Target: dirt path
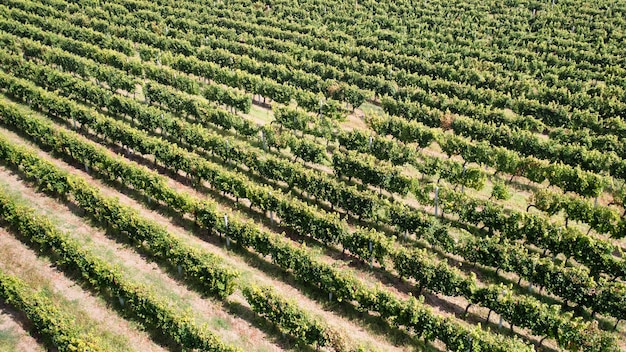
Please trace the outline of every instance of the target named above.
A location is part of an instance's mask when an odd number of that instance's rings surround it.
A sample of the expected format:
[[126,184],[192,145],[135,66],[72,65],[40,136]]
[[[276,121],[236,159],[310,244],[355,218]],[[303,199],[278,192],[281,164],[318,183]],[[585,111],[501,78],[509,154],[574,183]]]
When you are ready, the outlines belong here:
[[136,282],[147,284],[163,297],[171,301],[173,305],[182,310],[189,310],[193,312],[199,323],[208,323],[212,329],[220,334],[224,341],[236,344],[245,349],[255,346],[260,350],[271,351],[281,350],[280,348],[268,342],[268,338],[261,332],[257,331],[246,322],[236,319],[223,310],[221,303],[201,298],[199,294],[189,290],[163,272],[156,264],[145,260],[131,248],[118,243],[107,237],[103,230],[91,226],[82,218],[72,213],[67,207],[44,195],[35,192],[9,171],[0,167],[0,184],[6,189],[18,195],[23,203],[35,208],[37,213],[45,215],[60,229],[67,232],[87,248],[110,263],[120,266],[126,275]]
[[107,304],[78,286],[73,281],[57,270],[52,265],[47,259],[40,257],[5,230],[0,228],[0,267],[4,272],[17,276],[36,290],[46,290],[61,310],[76,319],[76,325],[81,327],[81,330],[94,335],[105,350],[116,351],[166,351],[151,341],[146,333],[138,330],[136,326],[124,320],[106,306]]
[[35,352],[41,352],[45,351],[44,347],[38,344],[38,342],[25,329],[21,321],[20,313],[16,311],[11,307],[0,302],[0,351],[12,351]]

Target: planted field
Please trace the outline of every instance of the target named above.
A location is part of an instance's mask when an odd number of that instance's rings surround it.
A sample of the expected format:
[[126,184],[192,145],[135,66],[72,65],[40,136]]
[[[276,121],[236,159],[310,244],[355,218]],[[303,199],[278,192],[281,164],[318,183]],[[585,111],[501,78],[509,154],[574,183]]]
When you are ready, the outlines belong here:
[[193,350],[226,351],[618,351],[626,349],[626,218],[626,121],[625,5],[606,1],[503,2],[307,2],[181,1],[1,0],[0,11],[0,351],[170,351]]

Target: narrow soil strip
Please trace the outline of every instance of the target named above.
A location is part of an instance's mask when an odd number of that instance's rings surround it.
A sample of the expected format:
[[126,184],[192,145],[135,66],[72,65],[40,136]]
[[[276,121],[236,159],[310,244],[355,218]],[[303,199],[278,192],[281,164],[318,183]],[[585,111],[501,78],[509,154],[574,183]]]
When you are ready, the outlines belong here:
[[[107,237],[104,230],[90,226],[86,220],[76,215],[64,205],[30,188],[8,170],[0,167],[0,186],[17,196],[22,203],[35,209],[38,214],[47,216],[57,228],[66,232],[81,243],[84,247],[108,262],[119,266],[127,276],[134,281],[148,285],[157,292],[160,296],[169,301],[180,310],[189,310],[197,319],[198,323],[208,323],[211,329],[221,337],[224,342],[233,344],[245,349],[256,347],[263,350],[270,351],[281,350],[278,346],[273,345],[263,333],[245,321],[234,317],[225,312],[221,303],[200,297],[197,293],[189,290],[183,285],[163,272],[154,262],[148,262],[132,249]],[[71,296],[71,300],[79,298]]]
[[97,338],[105,350],[114,351],[153,351],[157,352],[165,350],[151,341],[147,334],[137,329],[135,325],[125,320],[108,308],[106,303],[84,290],[73,281],[57,270],[46,258],[38,257],[37,253],[28,248],[4,229],[0,229],[0,268],[9,274],[15,275],[24,281],[32,288],[48,292],[56,303],[66,312],[76,319],[76,325]]
[[42,352],[46,349],[38,343],[36,339],[32,337],[26,329],[28,324],[22,314],[0,301],[0,351]]

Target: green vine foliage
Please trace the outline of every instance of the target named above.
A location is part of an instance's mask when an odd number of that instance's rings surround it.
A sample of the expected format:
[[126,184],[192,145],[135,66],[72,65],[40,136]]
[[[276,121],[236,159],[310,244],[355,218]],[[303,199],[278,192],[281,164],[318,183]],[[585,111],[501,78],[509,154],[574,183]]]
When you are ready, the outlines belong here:
[[[171,144],[159,143],[157,139],[151,139],[134,129],[129,132],[126,124],[116,124],[110,120],[100,119],[63,100],[55,100],[55,95],[37,95],[29,88],[7,79],[2,80],[5,87],[18,96],[20,88],[26,91],[25,99],[56,116],[63,118],[70,117],[112,140],[118,141],[141,154],[154,154],[160,162],[176,171],[183,170],[188,174],[198,175],[198,179],[206,181],[230,195],[249,198],[254,205],[265,211],[274,209],[281,217],[288,218],[291,214],[290,225],[302,232],[309,232],[324,243],[340,243],[364,261],[373,256],[380,261],[386,256],[401,258],[395,265],[409,275],[409,271],[401,268],[415,266],[421,269],[410,274],[420,283],[425,282],[431,290],[458,290],[457,292],[447,291],[450,294],[464,292],[463,295],[473,295],[473,299],[503,312],[513,321],[518,322],[519,316],[531,316],[547,325],[520,322],[542,333],[554,328],[555,324],[567,324],[567,329],[557,340],[562,344],[570,343],[570,348],[587,345],[587,341],[593,341],[589,336],[584,337],[579,331],[587,327],[582,325],[569,330],[573,325],[553,318],[558,312],[543,311],[544,305],[536,305],[531,299],[519,304],[516,297],[510,299],[494,299],[491,290],[476,290],[454,271],[419,253],[398,252],[389,251],[383,237],[375,233],[347,232],[336,219],[320,217],[313,208],[299,207],[279,197],[268,197],[264,190],[246,185],[246,179],[237,175],[215,171],[212,165],[198,161],[192,155]],[[161,56],[163,62],[189,73],[206,77],[229,85],[272,97],[275,101],[287,103],[295,97],[299,105],[316,112],[319,95],[308,94],[293,86],[281,86],[270,80],[260,80],[255,70],[272,70],[272,77],[278,82],[287,80],[298,82],[296,86],[310,85],[313,75],[294,69],[295,75],[285,69],[284,63],[269,65],[255,60],[260,53],[251,50],[244,53],[236,40],[216,40],[215,38],[197,36],[185,30],[173,29],[171,35],[165,38],[140,28],[129,26],[130,12],[123,6],[111,5],[120,16],[115,16],[116,25],[133,41],[138,42],[145,58],[153,57],[158,50],[169,51],[174,53]],[[465,221],[484,222],[490,231],[501,231],[507,237],[513,238],[520,222],[531,232],[526,239],[533,243],[540,243],[551,249],[570,254],[588,263],[593,263],[592,271],[596,273],[607,271],[618,276],[621,269],[615,260],[609,260],[604,242],[586,242],[590,238],[569,230],[557,239],[539,236],[546,228],[551,235],[553,229],[535,218],[515,214],[507,219],[502,210],[489,204],[481,204],[470,199],[443,194],[444,208],[460,214]],[[587,196],[597,195],[604,188],[603,179],[569,165],[549,165],[541,160],[522,156],[503,148],[489,148],[489,144],[469,142],[466,139],[451,137],[442,142],[441,136],[435,134],[431,138],[427,133],[408,134],[419,140],[419,145],[430,143],[429,138],[436,139],[448,156],[459,154],[467,161],[496,165],[496,169],[514,175],[520,174],[539,182],[547,178],[565,190],[572,190]],[[234,149],[222,140],[206,139],[196,126],[179,129],[181,125],[177,121],[160,117],[155,109],[139,109],[138,106],[129,105],[129,101],[114,97],[105,104],[110,110],[122,115],[129,114],[134,124],[137,119],[147,131],[166,130],[181,143],[203,143],[203,148],[212,144],[212,151],[225,159],[242,159],[253,154],[238,154],[242,149]],[[410,113],[431,124],[451,123],[446,128],[456,129],[459,134],[471,134],[474,137],[496,136],[493,126],[465,119],[447,120],[441,106],[418,106],[412,102],[399,104],[397,99],[401,97],[409,100],[417,97],[425,98],[419,90],[410,92],[405,89],[377,86],[376,91],[381,95],[388,94],[396,98],[383,97],[383,107]],[[418,55],[415,58],[402,57],[400,62],[395,54],[381,53],[370,48],[395,39],[393,32],[380,33],[380,41],[363,41],[354,55],[363,59],[361,64],[373,73],[386,75],[386,67],[370,65],[369,61],[380,60],[375,55],[415,72],[435,70],[439,73],[436,76],[449,77],[451,74],[475,78],[487,87],[497,80],[492,76],[486,78],[475,72],[465,72],[463,67],[449,71],[446,65],[433,66]],[[266,250],[267,238],[259,237],[259,241],[255,241],[256,232],[246,230],[244,235],[232,229],[241,229],[239,221],[223,226],[209,204],[189,201],[170,192],[157,198],[183,213],[193,213],[208,228],[216,228],[220,232],[229,233],[241,243],[247,242]],[[416,224],[433,224],[431,220],[396,205],[389,208],[396,225],[406,230],[419,232],[420,236],[458,252],[466,242],[456,246],[450,242],[445,227],[435,226],[427,230],[415,227]],[[488,339],[475,335],[482,342],[475,342],[473,333],[470,336],[458,331],[452,322],[430,319],[426,313],[421,321],[425,327],[422,331],[427,340],[436,337],[445,341],[450,349],[460,350],[466,346],[476,350]],[[503,266],[516,269],[526,277],[537,274],[529,270],[528,254],[493,241],[484,244],[488,250],[498,254]],[[389,171],[389,169],[366,168],[366,166],[354,163],[355,166],[361,166],[370,181],[377,182],[378,186],[384,186],[405,195],[408,191],[414,192],[419,186],[411,182],[407,183],[398,173],[387,179],[380,171]],[[318,81],[317,91],[333,99],[346,99],[356,105],[365,96],[349,85],[338,84],[331,78],[322,84]],[[411,153],[404,154],[401,148],[385,155],[387,147],[391,151],[399,145],[378,139],[374,152],[400,164]],[[53,39],[42,31],[35,30],[33,26],[20,26],[17,21],[1,21],[2,28],[20,35],[35,35],[37,39]],[[572,295],[581,303],[586,295],[580,288],[593,287],[593,282],[584,270],[570,273],[572,282],[578,280],[582,285],[572,286]],[[55,56],[55,62],[88,78],[91,73],[84,69],[92,66],[66,55]],[[273,145],[278,146],[280,142],[290,142],[292,151],[301,147],[298,157],[312,161],[320,154],[292,138],[282,140],[280,135]],[[424,163],[433,172],[453,180],[461,169],[458,164],[446,164],[443,168],[438,162]],[[292,268],[298,264],[291,261],[298,257],[283,247],[272,247],[275,251],[271,258]],[[176,105],[175,99],[166,100],[167,93],[159,93],[172,109],[203,116],[206,114],[196,105]],[[63,48],[70,51],[77,50],[78,55],[94,57],[95,47],[72,47],[75,43],[70,41],[59,41]],[[62,180],[56,180],[53,173],[41,189],[51,193],[65,192]],[[225,128],[235,128],[238,131],[245,129],[230,115],[212,114]],[[359,304],[365,306],[370,298],[367,295],[352,294],[349,289],[331,291],[341,297],[337,299],[353,299],[358,296]],[[163,76],[169,83],[184,91],[195,92],[196,88],[183,78],[173,80],[165,72]],[[207,28],[180,15],[180,20],[168,18],[168,24],[179,27]],[[507,117],[493,112],[493,115],[471,106],[465,107],[477,115],[501,122]],[[388,318],[390,315],[380,307],[389,308],[389,312],[398,313],[393,306],[399,304],[394,299],[378,302],[375,306]],[[542,129],[542,123],[526,117],[514,123],[529,129]],[[136,73],[141,70],[136,61],[124,65],[123,59],[113,66]],[[336,100],[330,100],[321,108],[326,115],[338,110]],[[438,84],[437,89],[461,90],[464,87],[445,85],[442,82],[421,81],[420,84]],[[244,32],[248,25],[236,18],[225,20],[225,26],[239,26]],[[352,201],[345,201],[343,207],[351,212],[357,208],[351,205],[363,194],[354,191]],[[301,42],[317,48],[321,44],[302,32]],[[235,97],[217,91],[209,92],[222,102],[228,99],[235,100]],[[407,75],[404,71],[397,75],[398,81],[417,82],[415,76]],[[229,60],[231,65],[247,72],[223,70],[220,65]],[[442,100],[451,111],[460,112],[462,104],[452,105],[451,100]],[[349,137],[346,141],[356,146],[363,143],[362,136]],[[407,314],[416,314],[417,301],[409,300]],[[101,92],[84,88],[92,93],[95,101],[105,102]],[[575,148],[561,151],[574,159],[580,150]],[[130,87],[130,83],[115,83],[115,78],[109,78],[112,87]],[[458,209],[446,203],[454,197],[462,201]],[[98,77],[120,73],[104,67]],[[337,197],[336,191],[316,190],[316,195],[325,192],[327,197]],[[123,43],[128,43],[128,40],[120,40],[121,44],[108,43],[110,46],[119,46],[120,50],[129,49],[132,52],[132,47],[125,48]],[[587,164],[585,167],[607,169],[606,163]],[[31,54],[41,55],[36,46],[23,48]],[[270,33],[268,26],[253,27],[264,35]],[[331,54],[316,57],[331,62],[338,59]],[[524,254],[516,265],[509,253]],[[483,253],[474,257],[486,262],[493,259]],[[118,171],[108,171],[110,177],[123,179]],[[359,213],[371,217],[370,207],[364,207]],[[158,71],[146,63],[146,70],[158,76]],[[295,178],[287,172],[275,173],[292,180]],[[157,7],[163,5],[149,4],[147,8],[158,13]],[[545,112],[545,106],[532,104],[532,108]],[[437,284],[444,282],[454,283],[450,287],[438,287]],[[156,194],[164,188],[159,185],[149,191]],[[332,46],[325,49],[341,51],[343,46]],[[518,311],[511,308],[514,304],[525,307]],[[196,49],[202,45],[211,45],[211,49]],[[556,121],[541,117],[547,125]],[[116,82],[133,82],[122,77]],[[577,242],[570,246],[567,241],[574,238]],[[545,269],[550,267],[546,262],[538,267]],[[589,161],[593,153],[590,153],[582,159]],[[552,268],[544,273],[562,272]],[[232,55],[231,50],[239,50],[239,55]],[[269,18],[266,20],[273,25],[279,25]],[[374,86],[381,80],[370,80]],[[366,242],[372,249],[364,250]],[[547,336],[556,337],[554,333],[546,333]],[[470,89],[466,94],[477,94]],[[506,130],[503,133],[512,133],[515,130]],[[557,290],[565,285],[553,286]],[[386,298],[385,293],[375,293]],[[231,11],[238,11],[236,4]],[[419,260],[412,260],[413,253]],[[249,125],[248,131],[256,131]],[[517,315],[507,314],[515,310]],[[212,58],[207,53],[216,53]],[[602,292],[617,292],[611,289]],[[555,99],[565,99],[555,95]],[[466,205],[467,210],[459,209]],[[439,277],[443,282],[432,278]],[[58,20],[51,25],[58,25]]]
[[[437,324],[441,324],[442,320],[431,313],[416,301],[405,301],[399,300],[383,290],[366,288],[363,284],[349,275],[341,272],[328,265],[314,260],[308,252],[301,248],[288,243],[277,235],[271,235],[260,231],[254,224],[230,219],[227,227],[222,221],[213,226],[219,232],[232,239],[242,246],[252,248],[261,255],[271,255],[274,262],[286,270],[290,270],[297,280],[314,286],[325,292],[332,293],[335,300],[343,301],[356,301],[361,309],[377,311],[386,319],[403,314],[406,318],[393,324],[414,328],[420,326],[418,331],[425,336],[432,336],[442,339],[452,350],[461,351],[467,347],[467,333],[477,337],[470,344],[493,350],[512,351],[528,349],[517,341],[499,339],[489,333],[476,330],[469,330],[455,324],[456,333],[452,335],[444,335],[439,332]],[[25,162],[20,154],[9,148],[3,155],[3,159],[12,160],[16,162]],[[421,319],[427,319],[434,330],[427,329],[423,326],[415,325]],[[391,310],[384,307],[396,307]]]
[[329,347],[339,351],[346,349],[345,344],[338,335],[318,319],[314,319],[297,307],[295,302],[285,299],[276,293],[272,288],[266,287],[249,286],[241,290],[251,306],[252,310],[278,326],[280,330],[294,337],[302,343],[314,346],[323,347]]
[[[440,275],[439,273],[439,277],[443,278],[447,277],[444,275],[448,275],[447,272],[448,272],[446,268],[445,270],[445,267],[442,267],[443,271],[442,270]],[[451,285],[449,289],[454,289],[455,285]],[[437,290],[437,287],[433,286],[430,286],[434,289]],[[433,280],[435,281],[430,281],[431,282],[440,282],[442,281]],[[121,131],[123,129],[116,129],[117,131]],[[236,192],[236,188],[232,190]],[[216,181],[220,181],[218,180],[216,179]],[[424,282],[428,282],[428,281],[424,281]],[[447,281],[451,282],[450,280]],[[226,181],[225,178],[224,181]],[[448,289],[447,287],[446,289]]]
[[[46,219],[35,216],[33,210],[16,204],[3,192],[0,196],[0,216],[3,222],[19,235],[24,242],[39,249],[51,252],[57,263],[63,267],[78,271],[82,280],[106,296],[117,296],[124,300],[123,310],[146,326],[166,336],[185,348],[213,351],[238,351],[224,344],[204,326],[197,326],[187,314],[172,311],[168,304],[157,299],[147,288],[131,282],[124,277],[117,268],[81,248],[79,244],[55,228]],[[10,303],[25,311],[38,330],[51,338],[53,344],[62,351],[91,350],[99,350],[95,346],[80,338],[69,321],[62,320],[54,305],[37,295],[26,295],[19,282],[0,273],[0,294]],[[7,141],[1,140],[3,152],[7,152]],[[14,148],[14,156],[27,152]],[[32,154],[23,156],[32,160],[39,160]],[[32,169],[38,165],[34,163],[26,166]]]
[[[0,299],[22,312],[32,324],[34,330],[43,337],[44,341],[48,348],[57,350],[61,352],[78,351],[101,351],[96,342],[88,336],[83,336],[78,330],[73,320],[61,312],[59,308],[47,297],[41,292],[34,292],[22,282],[19,278],[12,276],[0,271]],[[5,206],[14,206],[14,204],[2,204]],[[7,212],[3,212],[4,217]]]

